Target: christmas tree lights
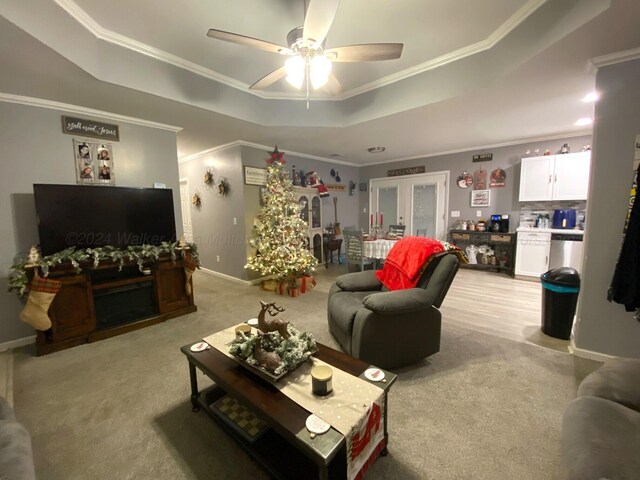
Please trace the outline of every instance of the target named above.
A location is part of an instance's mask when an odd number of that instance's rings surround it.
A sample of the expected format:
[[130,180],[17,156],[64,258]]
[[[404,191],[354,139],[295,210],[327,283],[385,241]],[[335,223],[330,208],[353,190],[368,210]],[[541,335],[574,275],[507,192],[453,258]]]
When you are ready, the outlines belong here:
[[258,213],[254,222],[254,236],[249,242],[252,247],[256,248],[256,254],[249,257],[245,268],[259,272],[264,275],[272,275],[281,281],[285,281],[290,285],[295,285],[297,277],[311,273],[317,264],[317,260],[308,249],[308,224],[300,217],[301,206],[293,189],[293,184],[283,166],[286,162],[276,146],[268,161],[266,190],[263,197],[264,205]]

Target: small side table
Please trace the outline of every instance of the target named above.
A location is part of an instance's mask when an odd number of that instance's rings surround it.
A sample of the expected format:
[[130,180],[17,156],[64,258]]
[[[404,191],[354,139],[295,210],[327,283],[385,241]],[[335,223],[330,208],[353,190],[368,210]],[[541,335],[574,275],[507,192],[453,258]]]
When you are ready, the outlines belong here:
[[329,258],[332,264],[333,262],[333,252],[338,251],[338,262],[340,265],[340,254],[343,238],[330,238],[326,235],[324,245],[324,249],[325,267],[328,268]]

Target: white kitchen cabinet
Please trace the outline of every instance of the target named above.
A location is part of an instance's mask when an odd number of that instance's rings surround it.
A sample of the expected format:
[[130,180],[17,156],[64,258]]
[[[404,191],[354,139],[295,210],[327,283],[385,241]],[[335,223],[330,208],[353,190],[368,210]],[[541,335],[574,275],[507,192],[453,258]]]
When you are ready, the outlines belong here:
[[547,271],[549,267],[549,258],[551,239],[551,232],[527,232],[517,231],[517,241],[515,271],[515,275],[539,277],[543,273]]
[[587,200],[591,151],[571,154],[555,155],[536,157],[522,158],[521,165],[519,200],[524,201],[578,200]]
[[552,200],[587,200],[590,166],[590,151],[555,156],[554,175]]

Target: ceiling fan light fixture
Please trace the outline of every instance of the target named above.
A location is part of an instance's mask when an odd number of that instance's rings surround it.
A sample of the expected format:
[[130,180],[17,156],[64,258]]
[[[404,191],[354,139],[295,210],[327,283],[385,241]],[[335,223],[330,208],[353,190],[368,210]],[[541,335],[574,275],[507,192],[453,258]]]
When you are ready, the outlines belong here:
[[310,79],[314,89],[318,89],[324,86],[327,82],[332,69],[332,65],[328,58],[322,55],[313,56],[310,62]]
[[287,82],[297,89],[301,89],[304,81],[305,69],[305,62],[303,58],[299,55],[295,55],[287,59],[284,66],[287,74],[286,78]]

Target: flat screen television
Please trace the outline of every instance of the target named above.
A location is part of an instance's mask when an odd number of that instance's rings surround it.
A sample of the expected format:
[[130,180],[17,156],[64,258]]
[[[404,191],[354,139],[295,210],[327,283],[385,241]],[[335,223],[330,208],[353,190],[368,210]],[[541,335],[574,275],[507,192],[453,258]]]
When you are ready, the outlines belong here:
[[146,244],[157,245],[164,241],[176,241],[176,232],[172,189],[135,188],[75,185],[34,184],[34,192],[41,251],[43,255],[50,255],[72,246],[79,248],[92,248],[110,245],[121,248],[129,246]]

